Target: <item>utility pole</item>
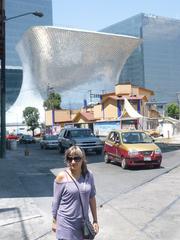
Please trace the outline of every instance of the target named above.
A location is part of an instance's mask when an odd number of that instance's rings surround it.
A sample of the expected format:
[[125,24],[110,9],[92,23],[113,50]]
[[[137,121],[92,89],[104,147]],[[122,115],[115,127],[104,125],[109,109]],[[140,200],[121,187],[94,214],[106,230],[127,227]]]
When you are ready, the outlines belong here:
[[[53,134],[54,125],[55,119],[55,111],[54,106],[51,100],[49,100],[50,102],[52,114],[51,118],[52,116],[52,123],[51,130],[51,134]],[[47,85],[47,98],[49,98],[51,93],[54,93],[54,87],[51,87],[49,83]]]
[[89,95],[90,103],[92,103],[92,90],[87,91],[89,92]]
[[1,67],[0,86],[0,111],[1,115],[0,122],[1,125],[0,130],[0,158],[4,158],[5,156],[5,151],[6,147],[5,143],[6,135],[6,95],[6,87],[5,68],[5,9],[4,0],[0,0],[0,55]]
[[180,92],[176,92],[178,104],[179,110],[179,121],[180,119]]
[[33,14],[34,15],[38,17],[42,17],[43,15],[43,13],[39,12],[29,12],[15,16],[8,18],[6,18],[5,11],[5,0],[0,0],[0,59],[1,63],[0,78],[0,115],[1,113],[0,120],[0,158],[4,158],[5,157],[6,149],[6,74],[5,76],[6,70],[6,49],[5,45],[6,41],[6,33],[5,22],[9,20],[10,20],[24,16]]
[[[95,98],[99,98],[100,100],[101,94],[96,94],[92,93],[92,90],[87,91],[89,92],[90,102],[91,103],[92,103],[92,99]],[[101,91],[104,92],[104,90]]]
[[47,89],[47,97],[49,97],[50,93],[53,93],[54,91],[54,87],[51,87],[49,83],[48,82]]

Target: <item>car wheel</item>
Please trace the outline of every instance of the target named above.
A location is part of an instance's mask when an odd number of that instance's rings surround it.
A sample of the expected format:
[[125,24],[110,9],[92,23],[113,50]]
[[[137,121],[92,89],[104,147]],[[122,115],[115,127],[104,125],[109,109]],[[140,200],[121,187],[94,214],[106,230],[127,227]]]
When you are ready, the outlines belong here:
[[45,148],[43,146],[43,145],[40,145],[41,149]]
[[122,169],[127,169],[127,165],[126,160],[124,157],[121,162],[121,165]]
[[104,155],[104,159],[105,163],[110,163],[109,155],[105,152]]
[[58,146],[59,153],[64,153],[65,149],[63,148],[61,144]]

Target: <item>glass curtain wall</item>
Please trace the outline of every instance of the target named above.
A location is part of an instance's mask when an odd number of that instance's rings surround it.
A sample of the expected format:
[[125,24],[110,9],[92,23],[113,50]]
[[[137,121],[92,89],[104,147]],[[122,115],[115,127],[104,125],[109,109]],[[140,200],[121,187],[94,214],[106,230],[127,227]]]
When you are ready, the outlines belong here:
[[[23,33],[30,27],[38,25],[52,25],[52,0],[6,0],[5,3],[6,18],[15,16],[29,12],[33,12],[38,11],[43,12],[44,16],[40,18],[33,15],[29,15],[13,19],[6,22],[6,80],[6,108],[9,108],[15,101],[20,91],[22,83],[22,72],[21,63],[18,55],[15,48],[17,43],[20,39]],[[16,7],[20,5],[22,7]]]
[[180,46],[179,48],[180,40],[180,20],[173,19],[145,14],[142,13],[101,30],[107,32],[130,35],[143,38],[141,46],[137,48],[127,61],[121,73],[119,80],[120,83],[130,82],[131,83],[138,86],[148,88],[155,92],[155,100],[159,102],[176,102],[176,92],[180,92],[180,82],[179,78],[180,74]]
[[[141,45],[136,49],[134,51],[128,59],[123,69],[119,78],[119,82],[122,83],[127,83],[129,82],[135,85],[143,87],[145,86],[144,79],[143,57],[143,45]],[[116,34],[128,35],[138,37],[142,37],[142,20],[143,16],[144,15],[140,14],[135,16],[121,22],[117,23],[102,30],[100,31]]]

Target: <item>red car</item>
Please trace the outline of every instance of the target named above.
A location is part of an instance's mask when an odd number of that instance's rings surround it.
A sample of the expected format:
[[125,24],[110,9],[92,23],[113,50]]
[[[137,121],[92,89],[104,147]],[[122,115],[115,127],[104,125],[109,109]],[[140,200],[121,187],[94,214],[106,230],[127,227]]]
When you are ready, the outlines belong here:
[[124,169],[129,167],[138,166],[150,166],[159,168],[161,164],[162,158],[162,154],[160,148],[154,143],[152,138],[143,131],[139,130],[115,130],[110,132],[105,142],[104,149],[104,159],[107,164],[111,161],[119,162],[120,163],[122,168]]
[[6,139],[9,140],[18,140],[18,136],[13,134],[8,134],[7,136],[6,134]]

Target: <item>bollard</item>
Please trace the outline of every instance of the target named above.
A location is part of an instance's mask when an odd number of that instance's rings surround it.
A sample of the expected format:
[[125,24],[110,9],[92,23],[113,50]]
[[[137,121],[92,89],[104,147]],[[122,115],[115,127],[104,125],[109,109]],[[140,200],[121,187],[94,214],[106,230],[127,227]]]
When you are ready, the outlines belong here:
[[10,149],[13,150],[17,150],[17,141],[15,140],[10,140]]
[[26,145],[24,152],[25,157],[26,156],[29,156],[29,152],[28,145]]
[[10,140],[6,140],[6,149],[10,150]]

